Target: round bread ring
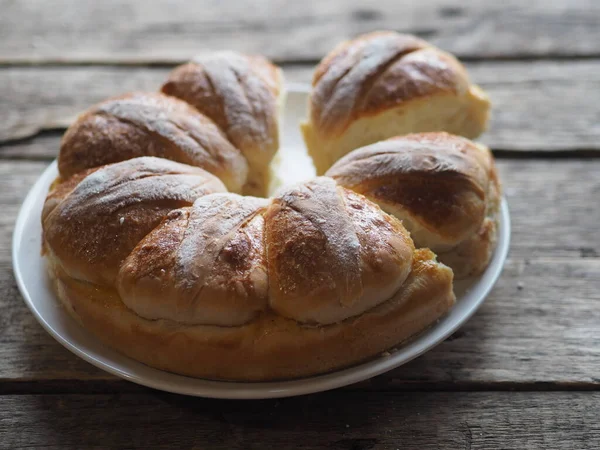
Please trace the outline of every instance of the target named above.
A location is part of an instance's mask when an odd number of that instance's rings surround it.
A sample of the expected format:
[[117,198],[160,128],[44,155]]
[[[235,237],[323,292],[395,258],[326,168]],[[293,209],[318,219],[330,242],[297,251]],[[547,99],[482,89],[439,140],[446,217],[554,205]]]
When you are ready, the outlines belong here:
[[[257,240],[264,248],[266,275],[260,297],[260,305],[238,321],[205,321],[206,310],[201,311],[203,322],[190,317],[175,321],[175,315],[144,314],[113,281],[112,273],[103,282],[79,276],[65,265],[66,257],[54,251],[45,236],[49,272],[58,297],[75,319],[107,345],[136,360],[158,369],[189,376],[223,380],[260,381],[288,379],[315,375],[360,363],[400,344],[426,329],[447,312],[455,302],[452,269],[437,261],[435,254],[426,248],[415,250],[412,240],[401,223],[358,193],[344,194],[334,201],[331,192],[351,192],[330,176],[304,183],[304,188],[271,199],[264,215],[266,235],[270,233],[279,237]],[[227,127],[219,133],[226,145],[228,139],[254,175],[243,174],[228,189],[259,194],[269,182],[268,176],[254,167],[270,162],[272,148],[264,143],[276,142],[274,131],[259,134],[260,146],[244,146],[237,142],[238,135]],[[350,227],[347,219],[341,220],[343,208],[361,210],[369,204],[375,209],[374,218],[395,223],[392,232],[406,237],[410,250],[403,252],[386,239],[381,225],[370,222],[358,212],[345,213],[355,218]],[[51,188],[47,207],[56,207],[62,195],[86,175],[74,167],[70,178]],[[212,62],[187,66],[197,76],[223,72],[220,62],[228,63],[220,58],[216,67]],[[219,120],[238,111],[235,107],[221,117],[209,108],[201,113],[218,128],[239,120]],[[204,192],[179,204],[168,202],[169,207],[194,211],[208,193]],[[423,54],[408,57],[408,63],[432,53],[455,64],[450,57],[417,40],[415,47],[423,47]],[[225,95],[208,83],[201,95],[238,101],[237,94]],[[144,141],[153,133],[152,120],[140,120]],[[111,225],[129,225],[128,219],[110,213]],[[464,77],[459,77],[460,92],[471,92],[471,86]],[[165,223],[167,212],[160,209],[156,216],[165,214],[165,220],[146,235],[158,232]],[[117,254],[112,268],[123,268],[123,255]],[[361,288],[375,290],[379,298],[375,301]],[[214,241],[215,233],[205,230],[202,239]],[[166,103],[184,102],[155,93]],[[317,199],[318,208],[305,204],[312,195]],[[487,99],[481,99],[480,105],[486,112],[482,117],[487,121]],[[398,262],[383,258],[384,251],[397,256]],[[302,225],[294,218],[299,214],[311,225]],[[283,224],[279,233],[273,233],[272,223]],[[290,264],[276,265],[277,258],[288,258]],[[224,196],[220,187],[213,187],[215,197]],[[177,159],[174,154],[160,153],[161,158]],[[172,297],[158,295],[158,300],[169,303]],[[279,76],[269,76],[276,87],[281,80]],[[237,169],[225,171],[237,178],[241,172]],[[156,148],[139,144],[142,152]],[[80,246],[84,251],[89,242],[86,237]],[[277,88],[269,95],[279,100]],[[85,144],[77,147],[85,157]],[[197,266],[202,269],[213,265],[204,263]],[[227,208],[223,217],[234,214]],[[425,96],[415,101],[432,101]],[[86,227],[80,227],[80,234],[86,234]],[[401,53],[391,60],[404,59]],[[319,191],[317,184],[330,190]],[[273,111],[274,100],[267,109]],[[102,198],[103,189],[96,193]],[[199,162],[184,160],[194,165]],[[176,237],[166,232],[167,238]]]
[[455,299],[452,289],[452,271],[436,262],[434,253],[426,249],[415,250],[412,271],[401,290],[389,300],[359,316],[335,324],[323,326],[304,326],[295,321],[267,312],[249,324],[235,327],[224,327],[201,325],[186,326],[166,320],[152,320],[144,319],[125,307],[115,290],[75,280],[62,271],[59,263],[50,258],[49,271],[56,291],[63,304],[77,321],[107,344],[124,354],[155,368],[189,376],[224,380],[262,381],[302,377],[330,371],[361,362],[401,343],[434,323],[453,305]]

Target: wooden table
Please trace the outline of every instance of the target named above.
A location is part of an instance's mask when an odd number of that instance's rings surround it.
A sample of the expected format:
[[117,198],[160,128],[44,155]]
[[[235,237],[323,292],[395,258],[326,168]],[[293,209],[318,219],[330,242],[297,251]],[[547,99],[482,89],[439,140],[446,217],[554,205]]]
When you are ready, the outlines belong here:
[[[496,1],[420,0],[381,0],[371,3],[351,0],[306,1],[262,0],[258,2],[180,1],[0,1],[0,448],[202,448],[455,449],[600,448],[600,2],[593,0]],[[341,39],[381,27],[415,33],[458,55],[467,65],[473,79],[488,91],[494,103],[492,127],[482,140],[494,148],[512,215],[513,234],[510,255],[501,278],[481,309],[459,332],[420,359],[368,382],[322,394],[282,400],[242,402],[205,400],[161,393],[122,381],[80,360],[55,342],[37,323],[23,303],[13,278],[10,252],[13,224],[26,192],[57,153],[61,134],[74,115],[95,102],[126,90],[156,90],[170,68],[203,49],[229,48],[265,53],[283,66],[290,81],[307,81],[317,60]]]

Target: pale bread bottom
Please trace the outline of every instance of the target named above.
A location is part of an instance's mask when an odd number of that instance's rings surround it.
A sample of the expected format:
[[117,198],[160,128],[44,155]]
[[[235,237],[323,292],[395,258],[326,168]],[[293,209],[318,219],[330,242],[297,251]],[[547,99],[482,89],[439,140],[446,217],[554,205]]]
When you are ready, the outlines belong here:
[[324,326],[306,326],[269,312],[248,324],[236,327],[186,325],[166,320],[148,320],[139,316],[125,306],[114,289],[79,281],[67,276],[56,261],[49,258],[49,270],[56,293],[72,316],[105,344],[132,358],[155,368],[188,376],[211,379],[243,381],[264,381],[305,377],[338,369],[362,362],[398,345],[430,326],[446,313],[455,302],[452,286],[453,275],[450,269],[436,262],[433,253],[426,249],[416,251],[412,272],[398,293],[383,304],[360,315],[336,324]]

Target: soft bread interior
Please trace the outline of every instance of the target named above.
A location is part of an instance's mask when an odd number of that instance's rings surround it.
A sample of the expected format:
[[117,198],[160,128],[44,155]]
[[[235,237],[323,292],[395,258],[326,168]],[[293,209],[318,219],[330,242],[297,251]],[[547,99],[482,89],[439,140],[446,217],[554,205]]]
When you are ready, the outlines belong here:
[[321,136],[308,120],[301,124],[302,133],[310,155],[314,162],[318,175],[325,173],[337,160],[353,150],[389,138],[413,133],[433,131],[444,131],[469,138],[476,138],[485,127],[488,119],[489,100],[485,93],[477,86],[471,86],[465,95],[457,97],[454,93],[439,94],[406,102],[378,114],[357,119],[340,135],[332,136]]

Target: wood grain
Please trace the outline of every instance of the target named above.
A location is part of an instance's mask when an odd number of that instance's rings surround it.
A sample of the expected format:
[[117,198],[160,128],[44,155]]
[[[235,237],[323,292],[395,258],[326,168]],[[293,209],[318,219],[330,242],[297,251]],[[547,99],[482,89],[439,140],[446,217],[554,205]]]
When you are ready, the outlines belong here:
[[[566,65],[560,62],[487,62],[467,64],[473,80],[489,91],[494,106],[490,130],[481,139],[498,150],[519,151],[535,151],[600,150],[599,106],[597,102],[589,101],[590,93],[600,91],[600,61],[580,61]],[[67,126],[76,115],[93,104],[108,97],[132,90],[156,90],[166,78],[169,68],[97,67],[21,67],[0,69],[0,96],[10,107],[0,108],[0,142],[29,137],[40,131],[62,129]],[[310,66],[285,66],[286,77],[293,82],[308,82],[313,71]],[[32,157],[42,155],[44,147],[48,149],[47,157],[55,157],[57,146],[40,147],[36,149],[18,148],[32,153]],[[18,156],[0,148],[0,156]]]
[[0,397],[0,432],[3,448],[18,449],[43,448],[47,449],[122,448],[182,449],[203,448],[235,450],[275,448],[360,450],[437,448],[448,449],[591,449],[600,447],[600,393],[355,393],[338,391],[325,394],[289,399],[252,402],[204,400],[157,393],[141,395],[29,395]]
[[[372,3],[356,0],[303,1],[277,0],[222,2],[214,0],[130,0],[82,1],[0,0],[0,327],[0,449],[212,448],[217,449],[469,449],[600,449],[600,217],[600,105],[600,2],[593,0],[471,0],[382,0]],[[71,354],[44,331],[22,301],[12,273],[11,242],[15,219],[27,191],[57,152],[63,131],[78,113],[97,101],[129,90],[156,90],[173,66],[204,50],[231,49],[264,54],[283,64],[288,81],[309,81],[313,65],[339,41],[377,28],[415,33],[465,60],[473,80],[490,92],[494,106],[491,128],[481,139],[495,149],[510,208],[513,230],[510,255],[500,279],[480,310],[455,335],[413,362],[369,381],[328,393],[281,400],[244,402],[196,399],[158,392],[115,378]]]
[[316,61],[340,41],[364,32],[380,29],[389,29],[416,34],[428,39],[445,49],[467,58],[510,58],[560,56],[588,56],[600,54],[600,4],[593,0],[539,0],[533,1],[507,0],[500,2],[477,0],[466,2],[442,0],[381,0],[368,4],[360,0],[298,1],[284,0],[263,0],[259,2],[221,2],[206,0],[192,2],[165,0],[149,2],[141,0],[80,1],[75,5],[67,0],[48,2],[41,0],[18,1],[2,0],[1,5],[0,26],[3,44],[0,48],[0,64],[93,62],[98,63],[168,63],[184,61],[192,54],[208,49],[231,49],[263,53],[279,61]]
[[[500,160],[499,164],[511,210],[513,231],[510,258],[499,282],[482,308],[459,332],[431,352],[407,365],[362,385],[359,389],[398,390],[415,389],[451,389],[558,388],[565,386],[588,388],[600,385],[599,369],[600,353],[600,310],[596,306],[600,300],[600,210],[588,199],[600,196],[600,160]],[[4,211],[0,218],[0,390],[18,392],[51,390],[55,388],[71,392],[134,389],[132,385],[120,382],[75,357],[50,338],[25,307],[16,289],[10,266],[10,238],[17,211],[27,191],[44,168],[46,162],[14,161],[0,162],[0,203]]]

